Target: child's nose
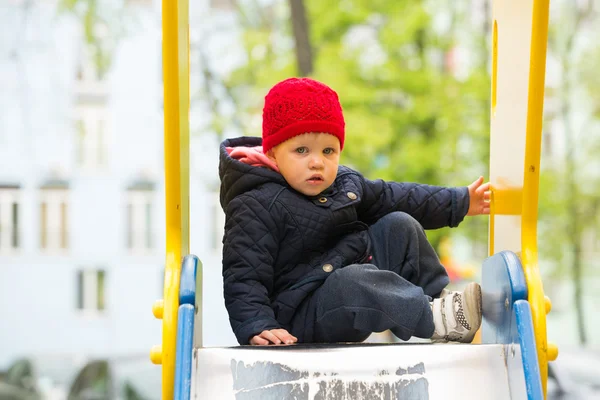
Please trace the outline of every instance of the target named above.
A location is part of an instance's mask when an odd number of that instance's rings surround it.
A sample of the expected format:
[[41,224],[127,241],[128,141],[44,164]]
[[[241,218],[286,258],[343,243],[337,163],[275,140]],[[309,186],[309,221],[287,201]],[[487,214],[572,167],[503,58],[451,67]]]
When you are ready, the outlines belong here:
[[309,165],[310,168],[322,168],[324,164],[324,163],[321,157],[317,156],[313,156],[310,160]]

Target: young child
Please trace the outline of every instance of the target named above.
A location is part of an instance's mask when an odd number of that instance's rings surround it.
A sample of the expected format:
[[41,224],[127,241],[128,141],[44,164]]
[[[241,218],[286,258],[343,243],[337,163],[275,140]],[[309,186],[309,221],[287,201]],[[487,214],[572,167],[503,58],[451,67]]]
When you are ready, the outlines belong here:
[[352,169],[339,165],[339,157],[344,146],[345,122],[337,93],[324,84],[308,78],[290,78],[275,85],[265,97],[262,138],[246,137],[225,140],[220,147],[221,204],[226,214],[223,256],[224,297],[232,328],[240,344],[264,345],[303,342],[361,342],[372,333],[389,329],[401,339],[406,340],[413,336],[441,341],[471,342],[481,323],[481,294],[479,284],[470,283],[464,292],[450,292],[445,289],[449,282],[447,274],[422,230],[458,225],[466,215],[489,214],[489,183],[483,184],[482,176],[467,187],[448,188],[417,184],[368,180]]

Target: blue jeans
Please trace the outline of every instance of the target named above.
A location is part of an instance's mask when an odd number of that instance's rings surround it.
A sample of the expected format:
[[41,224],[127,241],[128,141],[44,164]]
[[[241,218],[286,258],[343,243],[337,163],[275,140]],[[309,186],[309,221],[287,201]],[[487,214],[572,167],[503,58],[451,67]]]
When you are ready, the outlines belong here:
[[433,317],[429,304],[431,297],[436,297],[449,282],[449,278],[436,253],[428,241],[421,225],[407,213],[395,212],[383,217],[369,228],[369,233],[372,244],[372,259],[369,264],[354,264],[334,271],[314,294],[311,303],[314,308],[315,324],[311,342],[359,342],[365,340],[371,333],[390,330],[403,341],[413,336],[430,339],[434,331]]

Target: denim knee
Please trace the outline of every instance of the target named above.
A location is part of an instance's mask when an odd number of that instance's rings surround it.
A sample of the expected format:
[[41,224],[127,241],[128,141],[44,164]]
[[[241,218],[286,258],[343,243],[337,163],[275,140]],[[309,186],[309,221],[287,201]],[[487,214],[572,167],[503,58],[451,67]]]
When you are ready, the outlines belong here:
[[365,272],[369,270],[378,270],[377,266],[370,264],[352,264],[342,268],[335,271],[336,276],[336,280],[342,285],[352,284],[354,282],[360,281],[360,279]]
[[414,231],[415,228],[421,230],[422,228],[421,224],[414,218],[410,215],[404,212],[396,211],[398,212],[393,212],[387,215],[382,218],[385,222],[387,226],[389,231]]
[[416,225],[421,226],[419,222],[414,218],[410,215],[404,212],[398,211],[389,214],[385,217],[389,217],[392,221],[394,223],[405,225]]
[[370,264],[352,264],[337,270],[327,279],[325,285],[328,291],[332,293],[336,293],[337,298],[334,302],[330,299],[327,300],[330,305],[337,303],[347,305],[356,303],[362,295],[371,289],[365,286],[366,282],[374,281],[372,279],[381,280],[386,280],[380,274],[373,275],[374,270],[386,273],[390,271],[381,271],[377,266]]

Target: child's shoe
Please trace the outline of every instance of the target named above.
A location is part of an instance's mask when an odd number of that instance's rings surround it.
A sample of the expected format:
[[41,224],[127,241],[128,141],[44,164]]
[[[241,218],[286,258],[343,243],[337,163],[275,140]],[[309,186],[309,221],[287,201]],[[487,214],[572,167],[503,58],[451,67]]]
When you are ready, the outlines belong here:
[[473,282],[467,285],[463,292],[457,292],[443,291],[439,298],[434,299],[431,303],[435,328],[434,334],[431,339],[436,342],[454,341],[466,343],[470,343],[481,324],[482,317],[481,302],[481,289],[479,284]]

